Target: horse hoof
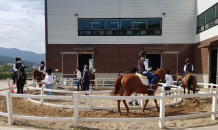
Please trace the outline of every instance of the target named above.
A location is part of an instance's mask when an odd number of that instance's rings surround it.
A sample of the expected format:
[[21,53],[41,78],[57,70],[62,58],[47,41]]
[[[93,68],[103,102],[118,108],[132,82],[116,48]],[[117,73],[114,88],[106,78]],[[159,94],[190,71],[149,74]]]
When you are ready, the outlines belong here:
[[141,114],[145,115],[145,112],[141,112]]
[[122,113],[118,113],[119,116],[122,116]]
[[129,113],[126,113],[126,116],[129,116]]

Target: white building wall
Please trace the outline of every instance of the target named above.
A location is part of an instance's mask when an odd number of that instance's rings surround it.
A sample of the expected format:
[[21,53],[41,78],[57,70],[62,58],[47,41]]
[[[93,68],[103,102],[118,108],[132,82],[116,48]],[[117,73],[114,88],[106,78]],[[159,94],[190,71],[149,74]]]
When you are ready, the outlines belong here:
[[[207,39],[211,38],[218,35],[218,26],[215,26],[211,28],[196,35],[195,39],[195,43],[197,43],[201,41],[203,41]],[[199,15],[211,7],[217,3],[218,3],[218,0],[197,0],[197,4],[196,13],[197,17]],[[197,22],[197,18],[196,16],[196,20]]]
[[[195,39],[196,5],[196,0],[47,0],[48,27],[48,44],[177,44],[187,44],[194,43]],[[78,36],[78,18],[152,18],[154,17],[158,17],[162,18],[162,36]],[[161,15],[166,12],[165,16]],[[79,16],[75,16],[76,13]]]

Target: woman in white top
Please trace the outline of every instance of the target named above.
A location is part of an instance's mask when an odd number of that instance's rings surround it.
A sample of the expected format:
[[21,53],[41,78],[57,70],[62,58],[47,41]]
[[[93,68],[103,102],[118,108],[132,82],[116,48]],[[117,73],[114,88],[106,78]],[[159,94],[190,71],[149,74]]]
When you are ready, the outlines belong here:
[[[169,90],[170,92],[171,88],[171,84],[173,83],[173,79],[171,75],[170,74],[169,76],[170,72],[169,70],[166,70],[166,76],[165,74],[166,84],[165,82],[164,87],[165,91],[168,91]],[[172,93],[168,93],[170,96],[171,94]],[[166,94],[167,96],[167,92]]]
[[[46,89],[52,89],[53,80],[53,76],[51,74],[51,70],[49,69],[47,70],[46,71],[46,75],[44,80],[41,81],[44,82],[45,82],[46,86],[45,84]],[[50,91],[46,91],[46,95],[52,95],[54,94]]]

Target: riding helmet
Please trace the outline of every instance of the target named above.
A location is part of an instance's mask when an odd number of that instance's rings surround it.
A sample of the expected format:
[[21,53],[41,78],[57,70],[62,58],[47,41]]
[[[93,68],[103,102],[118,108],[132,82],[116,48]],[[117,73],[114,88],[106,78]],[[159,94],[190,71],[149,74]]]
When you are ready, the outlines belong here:
[[44,64],[44,61],[41,61],[41,64]]
[[139,55],[140,57],[144,57],[145,54],[146,56],[146,52],[144,51],[140,51]]
[[190,59],[188,57],[185,61],[186,63],[190,63]]
[[136,68],[132,68],[130,72],[130,73],[134,73],[138,71],[137,70]]
[[18,57],[17,56],[16,61],[21,60],[21,59],[22,58]]

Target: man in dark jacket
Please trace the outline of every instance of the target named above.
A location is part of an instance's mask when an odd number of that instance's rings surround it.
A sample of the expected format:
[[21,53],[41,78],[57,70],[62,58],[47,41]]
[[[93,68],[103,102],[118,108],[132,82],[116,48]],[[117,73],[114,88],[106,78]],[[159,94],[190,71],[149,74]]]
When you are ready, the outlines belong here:
[[91,72],[90,73],[89,69],[87,65],[85,68],[85,70],[83,74],[82,82],[83,86],[82,84],[82,90],[85,91],[89,91],[89,86],[90,82]]

